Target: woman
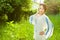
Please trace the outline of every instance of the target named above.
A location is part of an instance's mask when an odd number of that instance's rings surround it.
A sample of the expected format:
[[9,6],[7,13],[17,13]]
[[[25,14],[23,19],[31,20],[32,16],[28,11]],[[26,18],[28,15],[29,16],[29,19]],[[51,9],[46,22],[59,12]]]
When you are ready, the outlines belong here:
[[46,5],[42,4],[41,3],[39,9],[38,7],[38,12],[35,14],[30,16],[29,22],[34,25],[34,39],[37,40],[45,40],[52,36],[53,32],[53,27],[52,23],[48,17],[48,16],[45,15],[46,7]]

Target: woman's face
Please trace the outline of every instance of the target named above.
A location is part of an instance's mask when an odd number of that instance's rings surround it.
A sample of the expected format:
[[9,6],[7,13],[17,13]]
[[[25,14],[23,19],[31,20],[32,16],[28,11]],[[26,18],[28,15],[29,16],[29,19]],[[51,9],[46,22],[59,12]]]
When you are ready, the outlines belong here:
[[44,10],[45,12],[43,5],[40,5],[40,7],[38,9],[39,14],[44,14]]

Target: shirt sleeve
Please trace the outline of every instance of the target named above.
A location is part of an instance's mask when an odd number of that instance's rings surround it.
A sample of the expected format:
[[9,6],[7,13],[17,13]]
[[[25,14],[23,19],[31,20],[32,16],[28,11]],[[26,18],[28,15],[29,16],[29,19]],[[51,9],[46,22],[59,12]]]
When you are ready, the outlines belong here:
[[35,20],[34,15],[31,15],[29,18],[29,20],[30,24],[36,25],[35,24]]
[[54,29],[53,25],[49,18],[47,16],[46,21],[48,26],[45,34],[46,35],[46,39],[51,37],[53,33],[53,29]]

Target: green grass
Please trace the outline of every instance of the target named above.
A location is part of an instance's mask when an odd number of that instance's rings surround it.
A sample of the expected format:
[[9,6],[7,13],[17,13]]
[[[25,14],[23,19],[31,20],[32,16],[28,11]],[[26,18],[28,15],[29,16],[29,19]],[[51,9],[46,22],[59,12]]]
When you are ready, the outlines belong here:
[[60,14],[56,15],[53,15],[49,16],[49,17],[54,25],[54,31],[53,36],[49,39],[52,40],[60,40]]
[[13,21],[9,22],[8,22],[4,25],[0,25],[0,40],[33,40],[33,25],[29,24],[29,22],[27,21],[22,21],[18,23],[13,23]]
[[[4,25],[0,25],[0,40],[33,40],[33,33],[34,29],[33,31],[34,27],[32,24],[30,24],[28,20],[26,21],[22,20],[21,22],[17,23],[13,23],[13,21],[9,22],[8,22]],[[60,15],[49,15],[50,20],[51,20],[54,25],[54,32],[52,37],[48,39],[51,40],[60,40]]]

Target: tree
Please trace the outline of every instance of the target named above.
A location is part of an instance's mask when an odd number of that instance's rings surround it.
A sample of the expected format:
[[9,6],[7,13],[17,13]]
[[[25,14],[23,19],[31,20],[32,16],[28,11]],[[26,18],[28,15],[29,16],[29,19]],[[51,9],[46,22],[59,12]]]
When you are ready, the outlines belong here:
[[46,2],[47,6],[47,12],[51,14],[59,14],[60,12],[60,1],[58,0],[51,0],[53,1],[49,0],[44,1]]
[[[16,21],[20,21],[22,16],[23,16],[29,12],[27,11],[31,11],[31,9],[30,9],[32,6],[32,0],[0,0],[0,16],[1,14],[0,18],[1,20],[0,21],[6,20],[4,21],[13,21],[11,20]],[[3,18],[2,15],[3,17],[5,14],[6,18],[4,17],[4,19],[1,18]]]

